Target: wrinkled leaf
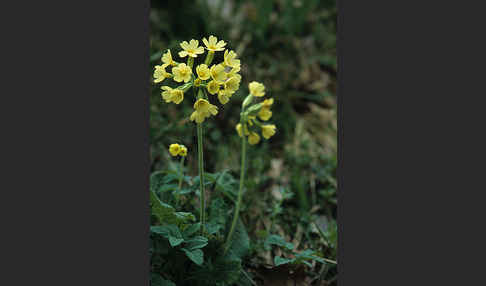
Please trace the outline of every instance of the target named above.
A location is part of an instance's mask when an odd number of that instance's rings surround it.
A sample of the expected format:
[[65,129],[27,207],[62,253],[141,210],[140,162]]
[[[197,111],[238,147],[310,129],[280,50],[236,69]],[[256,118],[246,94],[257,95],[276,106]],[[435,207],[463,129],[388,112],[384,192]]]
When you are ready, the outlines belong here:
[[198,265],[202,265],[204,261],[204,255],[202,250],[201,249],[189,250],[185,248],[180,249],[185,252],[186,256],[192,261]]
[[289,250],[293,250],[294,247],[292,243],[288,242],[285,241],[285,239],[278,235],[269,235],[265,241],[264,243],[264,247],[266,250],[270,250],[271,249],[271,245],[276,245],[287,248]]

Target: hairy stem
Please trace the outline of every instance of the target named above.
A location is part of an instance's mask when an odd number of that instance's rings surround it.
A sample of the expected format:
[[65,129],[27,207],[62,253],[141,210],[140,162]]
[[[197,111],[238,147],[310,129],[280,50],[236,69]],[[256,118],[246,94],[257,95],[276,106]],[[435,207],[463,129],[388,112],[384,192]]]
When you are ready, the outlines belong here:
[[202,123],[198,123],[197,126],[198,149],[198,163],[200,187],[200,214],[201,230],[202,234],[204,234],[205,222],[205,203],[204,180],[204,172],[203,168],[204,164],[203,157],[203,134]]
[[[228,250],[231,245],[231,239],[234,232],[238,220],[240,207],[241,205],[242,195],[244,183],[245,170],[246,164],[246,137],[242,136],[241,168],[240,173],[240,181],[237,201],[236,204],[233,220],[228,235],[224,252],[225,255]],[[241,120],[241,123],[243,127],[243,120]]]
[[178,191],[176,197],[176,205],[179,206],[180,200],[180,193],[182,185],[183,177],[184,176],[183,172],[183,168],[185,157],[183,156],[181,156],[179,172],[179,174]]

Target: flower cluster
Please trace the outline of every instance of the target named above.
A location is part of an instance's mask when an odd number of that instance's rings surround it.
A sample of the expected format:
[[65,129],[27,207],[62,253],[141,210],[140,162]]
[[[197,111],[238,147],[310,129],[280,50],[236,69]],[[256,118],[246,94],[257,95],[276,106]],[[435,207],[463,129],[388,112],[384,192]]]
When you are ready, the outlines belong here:
[[175,144],[171,144],[169,147],[169,151],[172,156],[174,156],[174,157],[179,155],[183,157],[187,156],[187,148],[183,145]]
[[[179,57],[183,58],[187,57],[187,63],[179,63],[173,60],[170,49],[162,55],[162,65],[156,65],[153,75],[155,83],[163,82],[165,79],[172,78],[175,82],[184,84],[176,88],[172,88],[168,86],[162,86],[162,98],[168,103],[172,102],[179,105],[184,99],[184,95],[192,86],[194,90],[195,97],[194,110],[189,119],[197,123],[201,123],[207,118],[218,113],[218,107],[210,103],[208,94],[213,96],[217,96],[219,102],[224,105],[239,88],[241,77],[239,73],[241,65],[236,53],[231,50],[225,49],[226,44],[223,40],[219,40],[214,36],[209,36],[209,39],[203,38],[202,41],[205,47],[199,45],[199,41],[194,39],[180,43],[182,50],[178,53]],[[205,48],[208,51],[204,62],[195,67],[195,74],[193,71],[194,59],[205,52]],[[218,51],[224,51],[224,60],[220,63],[211,65],[214,55]],[[170,66],[172,71],[166,71]],[[199,92],[195,91],[199,88]]]
[[260,136],[255,130],[257,126],[261,131],[262,136],[266,139],[268,139],[276,133],[276,126],[273,124],[264,124],[258,120],[258,118],[263,121],[267,121],[272,117],[272,113],[270,109],[273,104],[274,100],[273,98],[266,99],[259,103],[249,106],[245,111],[245,107],[250,104],[254,97],[263,97],[265,94],[265,88],[263,84],[254,81],[249,84],[250,95],[244,100],[243,105],[244,112],[241,115],[240,122],[236,126],[236,131],[240,137],[247,136],[249,144],[254,145],[260,142]]

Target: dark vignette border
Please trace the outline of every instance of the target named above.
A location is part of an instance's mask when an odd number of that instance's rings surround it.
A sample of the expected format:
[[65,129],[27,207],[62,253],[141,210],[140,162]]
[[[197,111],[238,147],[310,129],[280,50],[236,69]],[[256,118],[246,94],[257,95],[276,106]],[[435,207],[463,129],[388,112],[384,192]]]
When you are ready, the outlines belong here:
[[1,257],[3,268],[0,277],[0,285],[149,285],[149,56],[149,0],[131,1],[70,1],[10,2],[11,7],[1,9],[7,17],[2,34],[2,56],[2,67],[7,75],[2,82],[2,98],[12,102],[1,103],[3,120],[9,127],[2,129],[2,169],[7,171],[0,180],[2,221]]

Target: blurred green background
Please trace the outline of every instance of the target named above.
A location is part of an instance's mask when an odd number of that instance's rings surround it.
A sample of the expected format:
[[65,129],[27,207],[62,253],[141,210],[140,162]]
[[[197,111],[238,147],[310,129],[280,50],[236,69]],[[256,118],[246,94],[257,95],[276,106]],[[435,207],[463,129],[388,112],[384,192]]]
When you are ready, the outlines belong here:
[[[228,42],[226,48],[235,50],[242,62],[240,89],[225,106],[218,104],[219,113],[205,122],[204,146],[205,170],[209,172],[220,172],[226,170],[238,178],[240,166],[240,141],[235,130],[239,117],[241,102],[248,93],[248,83],[252,81],[262,82],[266,87],[266,98],[274,97],[275,102],[272,108],[273,115],[269,122],[275,124],[278,129],[275,136],[249,148],[248,157],[248,193],[245,197],[245,208],[242,213],[242,221],[251,222],[248,226],[250,235],[256,238],[262,229],[267,229],[270,220],[271,230],[284,236],[288,241],[299,240],[300,248],[311,247],[318,249],[327,257],[335,260],[337,249],[336,214],[337,202],[336,197],[337,185],[336,178],[337,156],[336,88],[337,80],[336,31],[337,13],[335,0],[307,0],[243,1],[195,0],[159,1],[152,0],[150,16],[150,66],[152,74],[155,65],[159,63],[163,52],[170,48],[175,60],[185,62],[178,57],[179,42],[197,38],[202,46],[202,38],[213,35]],[[176,142],[186,145],[189,150],[187,160],[188,174],[197,176],[197,149],[196,126],[189,118],[194,100],[188,96],[180,105],[164,103],[161,98],[160,84],[151,84],[150,107],[150,139],[151,171],[176,168],[177,162],[168,155],[168,145]],[[221,62],[223,53],[216,52],[215,62]],[[316,226],[324,232],[328,239],[321,239]],[[282,202],[282,194],[293,194]],[[263,256],[260,261],[268,259]]]

